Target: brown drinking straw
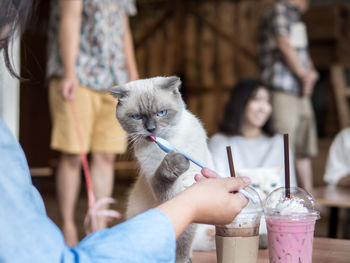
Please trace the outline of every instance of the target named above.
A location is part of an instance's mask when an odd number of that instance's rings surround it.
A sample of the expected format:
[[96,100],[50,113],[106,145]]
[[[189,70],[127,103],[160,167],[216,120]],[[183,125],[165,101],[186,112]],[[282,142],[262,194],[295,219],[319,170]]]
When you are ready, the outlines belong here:
[[233,162],[231,148],[232,147],[228,146],[225,148],[227,149],[227,153],[229,164],[230,171],[231,177],[235,177],[235,172]]
[[290,176],[289,159],[289,149],[288,134],[284,134],[284,154],[285,172],[285,196],[286,198],[290,198]]

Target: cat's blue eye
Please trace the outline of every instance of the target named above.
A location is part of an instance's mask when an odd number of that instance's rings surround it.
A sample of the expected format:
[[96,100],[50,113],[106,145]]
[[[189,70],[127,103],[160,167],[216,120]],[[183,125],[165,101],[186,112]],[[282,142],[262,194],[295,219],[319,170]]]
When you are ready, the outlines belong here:
[[271,184],[271,187],[276,187],[277,185],[278,184],[275,183]]
[[259,185],[257,184],[252,184],[252,187],[257,188],[259,188]]
[[167,114],[167,110],[161,110],[163,111],[159,111],[157,114],[157,116],[162,117],[166,115]]
[[138,120],[142,119],[142,116],[139,114],[133,114],[131,117],[136,120]]

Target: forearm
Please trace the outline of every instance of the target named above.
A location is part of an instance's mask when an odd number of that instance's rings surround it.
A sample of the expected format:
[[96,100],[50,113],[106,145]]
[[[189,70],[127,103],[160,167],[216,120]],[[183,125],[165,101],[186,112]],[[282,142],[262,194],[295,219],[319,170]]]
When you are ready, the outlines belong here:
[[303,66],[300,61],[296,49],[291,46],[289,37],[287,36],[278,36],[277,38],[277,42],[278,48],[282,54],[283,57],[286,63],[294,74],[299,77],[301,77],[304,73],[305,75],[306,70]]
[[192,223],[194,219],[194,213],[195,209],[192,207],[192,203],[187,200],[189,199],[183,199],[186,198],[183,194],[179,194],[174,198],[164,203],[157,207],[157,209],[158,209],[165,213],[170,219],[173,225],[176,236],[176,238],[180,236],[190,223]]
[[67,76],[75,76],[75,67],[77,56],[79,51],[80,33],[81,24],[82,2],[81,0],[60,0],[60,9],[61,15],[59,27],[59,42],[62,61],[63,65],[64,75]]
[[124,49],[126,60],[127,70],[128,68],[129,74],[129,80],[135,80],[139,78],[136,62],[134,50],[134,46],[132,37],[129,24],[128,18],[129,17],[125,16],[124,21],[125,30],[124,39]]
[[348,187],[350,187],[350,174],[347,175],[343,177],[338,181],[337,186]]

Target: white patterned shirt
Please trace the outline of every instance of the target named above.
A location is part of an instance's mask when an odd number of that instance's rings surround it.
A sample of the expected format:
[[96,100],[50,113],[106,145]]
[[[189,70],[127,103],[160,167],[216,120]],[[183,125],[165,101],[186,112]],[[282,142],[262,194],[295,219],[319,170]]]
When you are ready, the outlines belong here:
[[299,60],[306,70],[309,64],[309,56],[306,29],[301,19],[301,14],[298,8],[287,0],[279,0],[268,9],[264,15],[259,33],[258,45],[259,49],[259,63],[261,75],[261,79],[264,84],[269,87],[276,90],[280,90],[297,95],[301,95],[301,86],[299,80],[286,63],[284,58],[277,45],[277,37],[282,35],[290,37],[291,45],[296,49]]
[[[124,17],[128,15],[132,15],[136,14],[136,9],[134,4],[134,0],[83,0],[82,20],[80,34],[80,47],[76,63],[76,71],[80,84],[99,91],[105,90],[109,88],[113,85],[126,83],[129,79],[129,73],[127,69],[123,43],[124,33]],[[55,76],[59,77],[63,75],[63,68],[59,48],[58,39],[59,41],[58,32],[60,16],[58,0],[51,0],[51,16],[49,28],[48,70],[47,74],[49,78]]]

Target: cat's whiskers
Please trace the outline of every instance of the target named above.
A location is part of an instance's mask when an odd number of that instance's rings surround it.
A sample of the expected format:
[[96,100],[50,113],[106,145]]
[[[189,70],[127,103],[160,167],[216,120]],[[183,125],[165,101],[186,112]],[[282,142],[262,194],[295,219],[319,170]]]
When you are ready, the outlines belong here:
[[133,134],[129,134],[129,144],[131,147],[132,148],[136,147],[134,146],[143,141],[144,139],[144,134],[142,133],[131,133]]

